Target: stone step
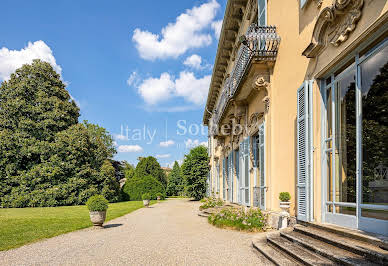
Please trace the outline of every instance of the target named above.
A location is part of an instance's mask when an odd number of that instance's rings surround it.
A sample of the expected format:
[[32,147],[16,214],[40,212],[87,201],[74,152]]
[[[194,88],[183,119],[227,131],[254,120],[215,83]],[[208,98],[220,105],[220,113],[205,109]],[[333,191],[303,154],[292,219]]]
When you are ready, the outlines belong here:
[[379,264],[388,265],[388,251],[385,250],[369,242],[362,241],[360,238],[354,239],[347,235],[335,233],[334,231],[328,231],[315,227],[299,225],[294,226],[294,231],[299,233],[329,244],[336,247],[349,251],[353,253],[361,256],[372,262],[372,261]]
[[324,231],[333,233],[337,235],[347,237],[351,239],[357,240],[368,243],[381,248],[388,251],[388,236],[386,236],[370,233],[364,232],[359,230],[351,229],[335,225],[330,224],[314,223],[315,222],[308,223],[301,221],[297,222],[301,224],[313,228],[319,229]]
[[323,257],[325,257],[337,264],[344,265],[379,265],[357,254],[326,243],[309,236],[293,231],[294,232],[282,233],[281,232],[281,236],[304,248],[316,253]]
[[336,265],[336,263],[327,258],[321,256],[304,248],[285,238],[280,236],[273,236],[267,237],[268,243],[286,254],[304,265],[310,265],[308,266],[319,265]]
[[261,240],[255,239],[252,242],[252,247],[263,255],[271,262],[275,265],[279,266],[300,265],[302,265],[301,264],[295,261],[281,252],[269,245],[268,244],[266,238]]

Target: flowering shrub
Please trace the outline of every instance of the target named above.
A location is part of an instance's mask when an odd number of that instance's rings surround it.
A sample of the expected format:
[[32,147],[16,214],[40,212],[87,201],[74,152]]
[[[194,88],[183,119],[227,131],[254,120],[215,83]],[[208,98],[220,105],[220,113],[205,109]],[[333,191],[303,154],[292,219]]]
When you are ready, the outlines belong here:
[[223,205],[223,201],[221,199],[213,197],[207,197],[209,198],[204,198],[200,201],[203,203],[199,208],[201,210],[209,208],[212,208],[217,206],[221,206]]
[[231,208],[226,208],[215,214],[211,214],[208,218],[208,222],[218,227],[228,227],[240,230],[255,231],[262,231],[266,224],[266,217],[262,213],[260,209],[253,209],[251,208],[246,211],[242,208],[241,209]]

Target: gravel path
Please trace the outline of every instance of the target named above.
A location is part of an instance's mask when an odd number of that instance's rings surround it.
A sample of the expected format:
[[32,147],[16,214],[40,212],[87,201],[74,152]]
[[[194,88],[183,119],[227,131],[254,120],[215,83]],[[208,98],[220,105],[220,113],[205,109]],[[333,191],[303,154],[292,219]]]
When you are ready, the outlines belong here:
[[197,215],[200,203],[189,201],[185,199],[171,199],[164,202],[153,205],[149,208],[143,208],[109,222],[104,229],[98,229],[90,228],[66,234],[11,250],[0,252],[0,265],[67,265],[72,264],[103,265],[107,264],[114,265],[120,264],[143,265],[251,265],[255,264],[266,265],[266,260],[253,249],[251,243],[254,234],[220,229],[211,226],[206,219]]

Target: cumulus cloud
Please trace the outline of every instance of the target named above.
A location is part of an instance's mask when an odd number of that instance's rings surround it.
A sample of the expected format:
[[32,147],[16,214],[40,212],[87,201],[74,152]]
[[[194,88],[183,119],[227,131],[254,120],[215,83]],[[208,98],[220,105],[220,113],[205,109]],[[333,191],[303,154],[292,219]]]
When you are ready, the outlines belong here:
[[139,84],[140,80],[140,78],[137,72],[135,71],[133,71],[130,75],[128,79],[127,78],[127,82],[128,86],[137,86]]
[[196,147],[201,145],[207,147],[208,142],[200,142],[200,140],[196,139],[194,140],[189,138],[185,141],[184,142],[187,149],[188,147],[188,149]]
[[142,152],[143,150],[143,148],[141,146],[137,145],[122,145],[118,146],[118,152],[126,153],[129,152]]
[[4,46],[0,50],[0,80],[9,80],[10,76],[16,69],[21,67],[23,64],[27,64],[31,63],[35,59],[39,59],[46,62],[50,63],[51,65],[58,74],[61,74],[62,69],[58,64],[57,66],[56,60],[49,46],[43,41],[39,40],[34,42],[28,42],[27,46],[20,50],[10,50]]
[[177,79],[173,80],[173,77],[166,73],[161,74],[160,78],[151,78],[144,80],[142,84],[139,86],[138,91],[140,95],[145,101],[148,104],[153,105],[157,103],[165,101],[173,96],[178,97],[183,97],[187,101],[199,105],[203,104],[205,102],[207,94],[211,79],[211,75],[207,75],[201,78],[196,78],[193,72],[182,71]]
[[202,68],[201,63],[202,65],[202,60],[201,56],[197,55],[198,54],[194,54],[186,58],[186,60],[182,63],[185,65],[196,69],[200,69]]
[[221,33],[223,20],[217,20],[219,21],[215,21],[211,23],[211,26],[214,31],[215,36],[218,40],[219,38]]
[[167,73],[162,73],[160,78],[149,78],[143,81],[138,88],[138,91],[141,96],[148,104],[152,105],[166,100],[170,98],[174,92],[175,86],[174,82],[172,80],[171,76]]
[[166,140],[168,141],[161,142],[158,144],[162,147],[168,147],[173,145],[176,143],[172,140]]
[[171,154],[158,154],[157,153],[156,158],[167,158],[171,157]]
[[179,15],[174,23],[170,23],[161,30],[161,34],[155,34],[146,30],[144,31],[138,28],[135,29],[132,39],[141,57],[147,60],[164,59],[169,57],[176,58],[191,48],[197,48],[206,46],[211,44],[212,40],[211,36],[202,31],[211,24],[220,6],[216,0],[212,0],[199,6],[194,7]]
[[205,102],[211,79],[211,75],[207,75],[201,78],[197,79],[192,72],[181,71],[179,78],[175,82],[175,91],[176,95],[184,98],[188,101],[198,105],[202,104]]

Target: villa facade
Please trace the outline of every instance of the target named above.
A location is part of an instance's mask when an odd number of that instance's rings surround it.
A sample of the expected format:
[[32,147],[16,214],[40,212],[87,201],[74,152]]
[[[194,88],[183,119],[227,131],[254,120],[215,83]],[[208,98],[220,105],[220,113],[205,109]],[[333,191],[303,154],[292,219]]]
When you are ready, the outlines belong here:
[[291,214],[301,221],[333,224],[388,235],[388,0],[301,0],[295,1],[273,0],[229,0],[227,4],[204,115],[203,122],[209,128],[209,148],[210,164],[209,191],[226,201],[248,206],[254,206],[270,212],[279,212],[279,192],[291,193]]

